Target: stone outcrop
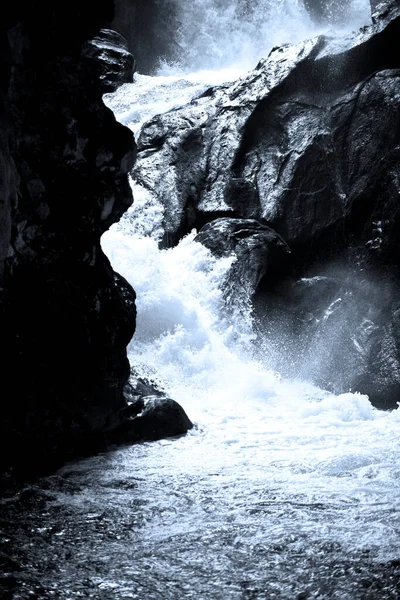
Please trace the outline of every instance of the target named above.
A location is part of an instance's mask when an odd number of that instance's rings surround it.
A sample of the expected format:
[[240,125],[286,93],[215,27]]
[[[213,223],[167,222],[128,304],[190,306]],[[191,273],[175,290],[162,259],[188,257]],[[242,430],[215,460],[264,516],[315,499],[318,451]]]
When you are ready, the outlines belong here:
[[115,443],[120,444],[130,444],[142,441],[155,441],[160,439],[180,436],[185,434],[193,428],[193,424],[182,407],[174,400],[170,398],[160,386],[148,379],[139,376],[132,367],[130,378],[124,389],[124,395],[127,403],[121,414],[122,419],[120,426],[106,434],[105,441],[107,445]]
[[[390,202],[386,192],[391,183],[379,181],[384,175],[378,158],[384,151],[388,161],[396,163],[397,132],[396,127],[396,97],[398,84],[396,50],[399,22],[396,5],[389,19],[367,28],[360,35],[339,40],[322,36],[299,45],[275,48],[267,59],[261,61],[256,69],[233,84],[209,89],[185,107],[155,117],[144,126],[138,140],[138,160],[133,171],[134,177],[166,206],[166,237],[173,242],[193,227],[219,216],[262,219],[278,231],[290,245],[306,244],[317,236],[339,237],[345,224],[357,223],[354,229],[364,220],[365,243],[372,232],[374,222],[379,220],[372,207],[373,197],[377,207]],[[377,198],[376,186],[385,188]]]
[[214,255],[220,258],[234,255],[235,259],[227,273],[223,291],[226,303],[231,309],[239,307],[241,302],[245,301],[247,297],[252,296],[257,289],[261,281],[273,282],[286,262],[290,260],[290,249],[283,239],[272,229],[255,220],[247,219],[237,219],[224,217],[214,220],[203,227],[194,239],[211,250]]
[[[398,325],[391,316],[397,314],[395,286],[390,285],[399,278],[399,183],[400,135],[398,115],[400,92],[400,4],[388,1],[373,7],[373,24],[352,35],[341,38],[321,36],[298,45],[275,48],[255,69],[234,83],[210,88],[197,96],[188,105],[154,117],[142,128],[138,141],[138,159],[132,174],[165,208],[163,246],[174,245],[186,232],[219,218],[253,220],[274,230],[291,250],[291,258],[268,266],[280,275],[274,279],[295,282],[303,278],[324,277],[327,267],[333,260],[338,267],[352,270],[355,280],[361,272],[388,291],[381,311],[367,311],[368,331],[374,331],[373,340],[365,344],[353,378],[344,375],[345,365],[337,364],[335,375],[314,380],[335,390],[341,380],[345,387],[369,393],[372,402],[385,408],[395,407],[400,394]],[[270,310],[260,299],[271,290],[272,279],[261,279],[256,295],[259,320]],[[364,336],[362,324],[360,331],[346,334],[343,327],[343,344],[357,353],[357,338]],[[214,243],[207,232],[207,247],[221,244],[216,227]],[[333,296],[340,297],[344,284],[340,282]],[[358,305],[359,317],[367,308],[362,302]],[[347,305],[347,314],[354,314],[355,304]],[[333,297],[325,307],[322,303],[318,310],[328,310]]]
[[102,94],[113,92],[123,84],[132,82],[136,66],[134,56],[129,52],[127,43],[124,37],[115,31],[108,29],[101,29],[97,35],[86,43],[83,48],[82,55],[92,60],[93,68],[98,70],[98,76],[100,81]]
[[382,409],[396,408],[399,400],[400,376],[399,344],[400,326],[399,282],[364,269],[360,271],[342,263],[325,269],[319,268],[316,275],[312,273],[307,277],[286,279],[274,287],[270,286],[258,291],[254,299],[254,317],[258,344],[263,344],[260,358],[268,357],[271,366],[286,377],[311,381],[336,393],[357,391],[368,394],[374,405]]
[[1,466],[19,462],[32,469],[58,455],[69,455],[93,436],[117,425],[119,412],[126,402],[122,391],[130,375],[126,349],[135,329],[135,295],[130,285],[112,269],[100,246],[100,236],[133,203],[128,174],[135,160],[136,146],[131,132],[116,121],[112,113],[103,103],[99,73],[92,59],[82,55],[82,46],[113,18],[113,2],[107,1],[82,3],[74,0],[66,5],[57,4],[47,11],[45,20],[33,4],[16,0],[2,20],[0,54],[0,260],[1,294],[0,310],[2,391],[1,398]]

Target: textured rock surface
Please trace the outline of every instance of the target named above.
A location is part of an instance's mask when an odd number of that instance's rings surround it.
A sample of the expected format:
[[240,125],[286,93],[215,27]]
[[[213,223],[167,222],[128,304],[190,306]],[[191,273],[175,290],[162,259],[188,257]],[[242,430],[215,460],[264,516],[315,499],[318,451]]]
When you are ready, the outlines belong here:
[[388,180],[377,194],[388,169],[376,158],[384,152],[393,164],[397,163],[397,122],[396,111],[399,80],[396,48],[400,24],[394,7],[392,22],[382,21],[356,36],[339,40],[320,37],[300,45],[277,48],[250,73],[232,85],[212,88],[185,107],[154,118],[143,128],[138,141],[138,160],[134,170],[134,176],[166,205],[166,238],[173,243],[183,233],[202,222],[223,214],[235,217],[263,219],[278,231],[289,244],[307,244],[318,236],[325,235],[328,245],[335,236],[339,241],[344,224],[364,222],[366,237],[372,226],[372,211],[393,196]]
[[2,463],[14,462],[23,447],[22,463],[33,466],[41,460],[47,461],[52,453],[68,453],[85,438],[113,427],[118,420],[118,412],[125,404],[123,388],[130,375],[126,347],[135,329],[135,295],[130,285],[113,271],[100,246],[100,236],[133,202],[127,175],[135,159],[135,142],[130,131],[117,123],[112,113],[102,102],[97,69],[93,69],[93,61],[82,56],[82,45],[93,37],[113,17],[112,1],[80,3],[74,0],[67,5],[54,5],[44,21],[34,6],[24,2],[14,2],[1,26],[0,117],[0,239],[1,291],[0,317],[2,355],[1,438]]
[[98,74],[101,84],[101,89],[103,93],[107,93],[115,91],[118,87],[125,83],[131,83],[135,70],[135,60],[132,54],[128,50],[127,42],[123,36],[116,32],[110,29],[101,29],[95,37],[84,45],[83,50],[83,55],[92,60],[93,68],[98,69]]
[[[379,311],[372,309],[370,315],[365,303],[345,302],[341,321],[356,319],[360,329],[344,335],[343,342],[357,364],[351,377],[344,373],[351,361],[338,361],[335,376],[323,377],[316,381],[336,389],[339,384],[368,393],[374,403],[381,406],[385,397],[392,408],[400,394],[398,329],[393,316],[397,314],[396,286],[389,284],[399,278],[400,235],[399,184],[400,134],[398,112],[400,93],[400,5],[396,2],[386,2],[374,7],[373,24],[352,35],[342,38],[321,36],[298,45],[275,48],[254,70],[234,83],[211,88],[192,100],[189,105],[155,117],[142,128],[138,141],[138,160],[133,170],[133,176],[165,206],[165,234],[162,245],[173,245],[184,234],[218,218],[255,220],[277,232],[291,250],[291,261],[276,261],[274,268],[278,278],[324,277],[327,262],[334,261],[342,268],[351,265],[355,279],[366,269],[366,276],[385,289],[385,301]],[[363,317],[371,322],[367,329],[375,333],[364,347],[350,340],[363,336]],[[268,278],[262,281],[257,300],[259,318],[268,313],[269,306],[260,309]],[[210,246],[222,243],[217,228],[210,228],[206,244]],[[252,272],[252,259],[244,254],[242,262]],[[339,297],[344,288],[341,283],[336,291]],[[329,309],[322,301],[318,311]],[[292,292],[286,287],[288,305]],[[322,339],[324,326],[318,320]]]
[[[236,304],[235,299],[239,300],[241,295],[251,296],[257,289],[262,280],[271,283],[283,267],[289,260],[290,249],[281,237],[272,229],[255,220],[247,219],[219,218],[205,225],[197,235],[195,239],[211,250],[218,257],[225,257],[234,256],[235,259],[227,273],[225,289],[226,300],[231,304]],[[241,289],[242,294],[238,294]]]
[[121,412],[122,421],[120,426],[110,432],[106,437],[106,441],[109,445],[115,442],[119,444],[124,443],[129,444],[141,441],[153,441],[165,438],[183,435],[193,428],[193,424],[180,404],[167,396],[164,390],[155,383],[147,379],[138,376],[134,369],[131,369],[131,376],[124,389],[124,393],[127,405]]

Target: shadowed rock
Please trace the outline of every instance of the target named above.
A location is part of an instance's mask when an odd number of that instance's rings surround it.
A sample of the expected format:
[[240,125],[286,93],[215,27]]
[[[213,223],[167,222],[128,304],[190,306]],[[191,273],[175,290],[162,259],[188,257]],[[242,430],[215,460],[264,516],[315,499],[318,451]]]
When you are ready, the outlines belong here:
[[83,55],[92,60],[99,73],[99,77],[102,92],[107,93],[115,91],[121,85],[132,82],[136,66],[134,57],[128,50],[127,43],[123,36],[113,30],[107,29],[101,29],[98,35],[84,45],[83,51]]
[[[83,3],[73,0],[66,5],[57,4],[47,11],[45,20],[36,6],[16,0],[9,8],[0,28],[0,253],[0,315],[2,371],[1,426],[1,466],[16,463],[27,471],[45,468],[47,464],[95,445],[93,441],[118,422],[119,412],[124,405],[123,388],[130,375],[126,349],[135,329],[136,313],[134,291],[124,278],[115,273],[99,245],[102,233],[115,223],[132,203],[128,174],[135,160],[136,146],[131,131],[119,124],[102,101],[102,90],[93,60],[82,54],[82,48],[112,17],[113,3],[107,0]],[[23,456],[20,448],[30,448]]]
[[140,403],[142,407],[139,413],[133,415],[122,422],[120,426],[111,431],[107,438],[108,443],[121,444],[128,444],[146,441],[154,441],[166,438],[175,437],[183,435],[193,428],[193,424],[182,407],[177,402],[172,399],[167,397],[153,396],[148,395]]
[[241,288],[246,290],[246,295],[253,295],[261,280],[275,280],[279,273],[287,269],[288,259],[290,249],[283,239],[272,229],[255,220],[247,219],[219,218],[205,225],[194,239],[211,250],[216,257],[227,257],[233,255],[235,260],[227,274],[227,284],[230,290]]
[[[138,141],[138,159],[132,174],[164,207],[165,236],[160,245],[173,245],[194,227],[198,228],[222,216],[235,223],[236,219],[253,220],[268,224],[291,248],[291,260],[282,262],[275,281],[291,276],[295,280],[309,275],[323,276],[323,266],[332,261],[351,265],[356,276],[367,269],[368,276],[385,287],[388,296],[379,315],[371,318],[372,328],[362,325],[366,307],[365,303],[347,305],[346,311],[359,326],[353,337],[369,339],[363,347],[363,359],[355,342],[347,344],[348,352],[361,367],[348,377],[351,361],[337,361],[337,377],[323,379],[333,390],[341,380],[345,389],[358,389],[371,394],[371,400],[380,406],[392,406],[400,392],[400,380],[397,375],[400,341],[392,315],[397,314],[395,287],[385,285],[388,280],[398,281],[400,265],[400,225],[399,196],[400,134],[398,114],[400,91],[400,4],[387,2],[374,6],[373,24],[345,37],[320,36],[295,46],[286,45],[276,48],[249,73],[234,83],[208,88],[184,107],[154,117],[142,128]],[[230,294],[233,298],[242,282],[253,281],[248,289],[251,296],[259,280],[260,293],[271,288],[271,280],[259,278],[260,258],[270,242],[263,240],[252,257],[237,244],[233,251],[243,255],[232,265]],[[223,235],[218,236],[216,226],[210,226],[211,238],[204,231],[199,234],[213,251],[224,252],[229,248]],[[290,303],[291,291],[287,288],[285,302]],[[320,320],[315,328],[324,329]],[[304,303],[310,290],[305,290]]]

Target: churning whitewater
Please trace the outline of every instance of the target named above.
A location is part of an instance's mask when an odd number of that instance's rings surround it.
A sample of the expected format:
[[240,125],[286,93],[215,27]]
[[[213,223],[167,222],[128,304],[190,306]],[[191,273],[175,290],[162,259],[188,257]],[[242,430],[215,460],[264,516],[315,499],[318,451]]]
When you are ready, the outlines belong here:
[[[164,206],[133,179],[134,206],[102,238],[102,246],[114,268],[131,283],[137,294],[137,330],[128,348],[130,362],[140,376],[151,378],[182,406],[196,426],[185,436],[119,449],[67,465],[43,483],[38,494],[45,498],[44,509],[33,493],[26,501],[37,516],[26,527],[10,503],[10,519],[20,519],[21,536],[38,571],[30,574],[46,592],[19,597],[172,600],[183,598],[214,600],[395,600],[399,598],[400,520],[398,501],[400,490],[400,411],[375,410],[366,396],[353,392],[335,395],[301,380],[286,380],[272,368],[268,339],[260,341],[255,332],[250,298],[241,290],[240,303],[228,304],[221,286],[235,257],[217,259],[189,233],[174,248],[159,250],[163,232]],[[210,85],[233,80],[250,69],[277,44],[296,42],[330,28],[313,24],[301,1],[258,2],[213,0],[179,1],[181,62],[170,65],[161,62],[157,76],[136,74],[134,84],[126,84],[104,99],[119,120],[138,134],[143,123],[156,114],[187,102]],[[370,21],[369,2],[356,0],[347,4],[348,13],[342,30],[351,31]]]
[[[303,381],[286,381],[269,368],[268,355],[260,355],[253,327],[250,299],[243,296],[239,315],[225,303],[220,286],[233,258],[217,259],[190,234],[174,248],[159,251],[158,243],[162,236],[163,206],[133,180],[134,204],[122,220],[103,236],[102,244],[115,269],[128,279],[137,292],[138,329],[129,347],[130,362],[142,375],[153,378],[186,409],[196,428],[185,438],[144,445],[118,454],[119,468],[150,481],[145,486],[158,513],[143,526],[143,540],[156,569],[169,570],[171,581],[193,586],[190,597],[235,598],[293,598],[297,577],[303,578],[308,598],[358,598],[354,581],[357,575],[341,563],[382,562],[399,559],[400,516],[397,507],[400,471],[399,450],[399,411],[383,412],[372,407],[367,397],[357,393],[334,395]],[[233,18],[233,43],[227,44],[232,5],[182,3],[182,11],[193,28],[200,22],[200,34],[196,37],[190,27],[180,34],[194,40],[181,63],[193,71],[183,76],[178,66],[163,66],[158,77],[136,75],[134,83],[105,98],[117,117],[137,134],[148,117],[183,103],[210,84],[235,78],[261,56],[255,56],[261,39],[270,45],[262,48],[264,54],[273,46],[316,33],[300,3],[262,4],[271,18],[260,19],[268,30],[260,29],[252,41],[251,31],[257,30],[255,13],[236,30]],[[355,2],[346,27],[355,28],[369,20],[369,4]],[[333,564],[342,564],[346,576],[334,584],[318,561],[334,572]],[[240,596],[238,579],[248,580],[249,595]],[[325,581],[328,596],[317,593]],[[211,45],[202,36],[206,30],[212,38]],[[213,44],[221,41],[219,56]],[[224,587],[217,591],[220,577]]]

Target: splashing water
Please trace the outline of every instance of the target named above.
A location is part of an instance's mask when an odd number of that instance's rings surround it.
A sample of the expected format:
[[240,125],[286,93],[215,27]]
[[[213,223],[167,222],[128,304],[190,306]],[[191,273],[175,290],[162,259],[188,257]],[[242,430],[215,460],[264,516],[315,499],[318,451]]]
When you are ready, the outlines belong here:
[[[356,393],[334,395],[305,382],[288,382],[253,358],[253,318],[249,302],[236,315],[226,310],[220,287],[233,259],[218,260],[194,239],[194,231],[172,249],[159,251],[158,242],[162,234],[163,208],[133,181],[135,203],[125,217],[103,236],[102,244],[115,269],[131,282],[137,293],[138,329],[129,347],[130,362],[144,374],[152,376],[182,405],[196,424],[196,429],[182,440],[157,444],[139,451],[146,459],[145,471],[157,469],[164,486],[167,477],[177,478],[173,494],[189,494],[191,507],[187,514],[179,513],[182,520],[178,528],[168,519],[148,527],[147,534],[169,554],[172,548],[169,536],[185,534],[193,542],[194,530],[205,540],[208,535],[201,523],[205,508],[196,498],[208,498],[216,512],[216,529],[226,528],[232,533],[238,521],[254,536],[254,543],[270,549],[272,544],[296,544],[300,553],[324,543],[335,544],[350,555],[365,552],[378,562],[399,558],[400,513],[395,509],[399,488],[399,411],[381,412],[372,407],[367,397]],[[249,8],[245,20],[236,5],[216,1],[180,3],[182,21],[186,24],[180,35],[194,41],[186,46],[185,63],[202,70],[205,64],[218,68],[235,65],[238,70],[258,59],[262,49],[290,39],[298,39],[316,31],[301,2],[264,3],[256,9]],[[177,74],[150,78],[138,76],[135,89],[126,85],[106,100],[120,118],[137,133],[150,108],[161,112],[160,97],[165,98],[164,110],[168,110],[217,77],[224,80],[235,72],[227,70],[222,73],[207,71],[186,76]],[[349,29],[366,22],[367,2],[352,2]],[[249,561],[249,539],[243,530],[235,540]],[[327,512],[301,513],[292,505],[324,506]],[[211,533],[209,540],[215,551],[225,554]],[[172,72],[184,64],[164,66],[164,72]],[[130,458],[124,458],[124,469],[130,469]],[[286,597],[280,584],[280,598]]]
[[[142,374],[156,380],[184,407],[196,427],[183,438],[136,445],[68,465],[43,484],[45,508],[34,494],[30,505],[3,504],[7,522],[17,523],[22,548],[28,549],[22,586],[26,596],[47,599],[58,594],[62,585],[64,599],[77,597],[164,600],[183,598],[215,600],[396,600],[400,583],[400,514],[397,506],[400,487],[400,411],[384,412],[373,408],[367,397],[356,393],[334,395],[308,383],[285,380],[255,359],[251,304],[245,300],[238,314],[227,309],[220,287],[234,258],[217,259],[189,234],[173,249],[159,250],[164,207],[133,180],[134,206],[102,238],[102,246],[116,271],[123,275],[137,291],[138,329],[127,350],[132,365]],[[268,14],[270,31],[259,26],[255,11],[243,22],[238,20],[237,7],[218,0],[202,2],[181,2],[183,21],[191,16],[194,31],[202,30],[186,59],[194,60],[206,39],[203,31],[208,25],[213,66],[226,66],[225,58],[217,59],[214,47],[228,38],[222,25],[229,17],[237,44],[235,60],[250,52],[238,39],[257,24],[254,40],[269,36],[269,43],[276,43],[283,29],[289,37],[291,24],[302,14],[296,35],[301,36],[310,23],[300,2],[261,3],[262,23]],[[119,118],[137,132],[148,116],[185,101],[216,74],[137,77],[134,86],[124,86],[105,99]]]
[[[297,43],[320,32],[330,31],[332,21],[336,22],[336,30],[340,26],[341,31],[352,31],[370,21],[370,6],[368,0],[350,0],[344,3],[339,0],[330,2],[326,14],[326,19],[316,25],[307,11],[302,0],[260,0],[256,2],[249,0],[237,0],[231,3],[224,0],[175,0],[174,5],[177,16],[178,28],[175,42],[179,48],[179,59],[174,63],[161,63],[159,74],[174,74],[178,71],[189,72],[205,70],[217,71],[228,68],[247,70],[253,68],[260,58],[267,55],[272,47],[286,43]],[[314,4],[323,4],[315,0]],[[343,18],[338,17],[343,13]]]
[[[399,488],[399,411],[381,412],[372,407],[367,397],[356,393],[334,395],[309,384],[282,380],[278,373],[264,369],[252,356],[252,316],[250,308],[246,320],[226,311],[220,287],[233,258],[217,260],[189,234],[175,248],[159,251],[156,232],[151,235],[132,234],[132,216],[127,216],[103,237],[103,246],[115,268],[131,282],[137,291],[138,329],[129,347],[130,362],[145,375],[157,380],[184,407],[197,426],[189,435],[179,440],[147,444],[128,453],[119,453],[113,464],[124,477],[131,477],[139,460],[142,477],[157,478],[157,489],[151,488],[152,503],[165,507],[165,493],[172,494],[172,513],[155,520],[150,518],[145,530],[149,551],[164,577],[171,564],[165,557],[182,551],[192,569],[188,571],[172,557],[176,570],[174,586],[180,577],[213,599],[221,596],[212,586],[234,566],[242,576],[248,572],[247,589],[262,580],[264,568],[271,569],[277,585],[264,581],[265,589],[278,593],[277,598],[290,598],[298,588],[293,561],[299,561],[298,571],[306,573],[311,561],[317,577],[310,589],[318,589],[318,570],[332,561],[338,565],[345,555],[352,565],[372,561],[368,567],[399,558],[400,513],[395,509]],[[331,591],[336,585],[342,595],[349,586],[357,586],[357,575],[347,573],[347,578],[326,584]],[[141,211],[143,192],[136,186],[137,222],[147,218]],[[242,598],[235,577],[225,597]],[[212,560],[211,574],[205,581],[200,571]],[[291,566],[291,574],[282,568],[282,561]],[[272,567],[273,548],[280,549]],[[139,487],[146,503],[146,489]],[[260,594],[247,597],[268,598]]]

